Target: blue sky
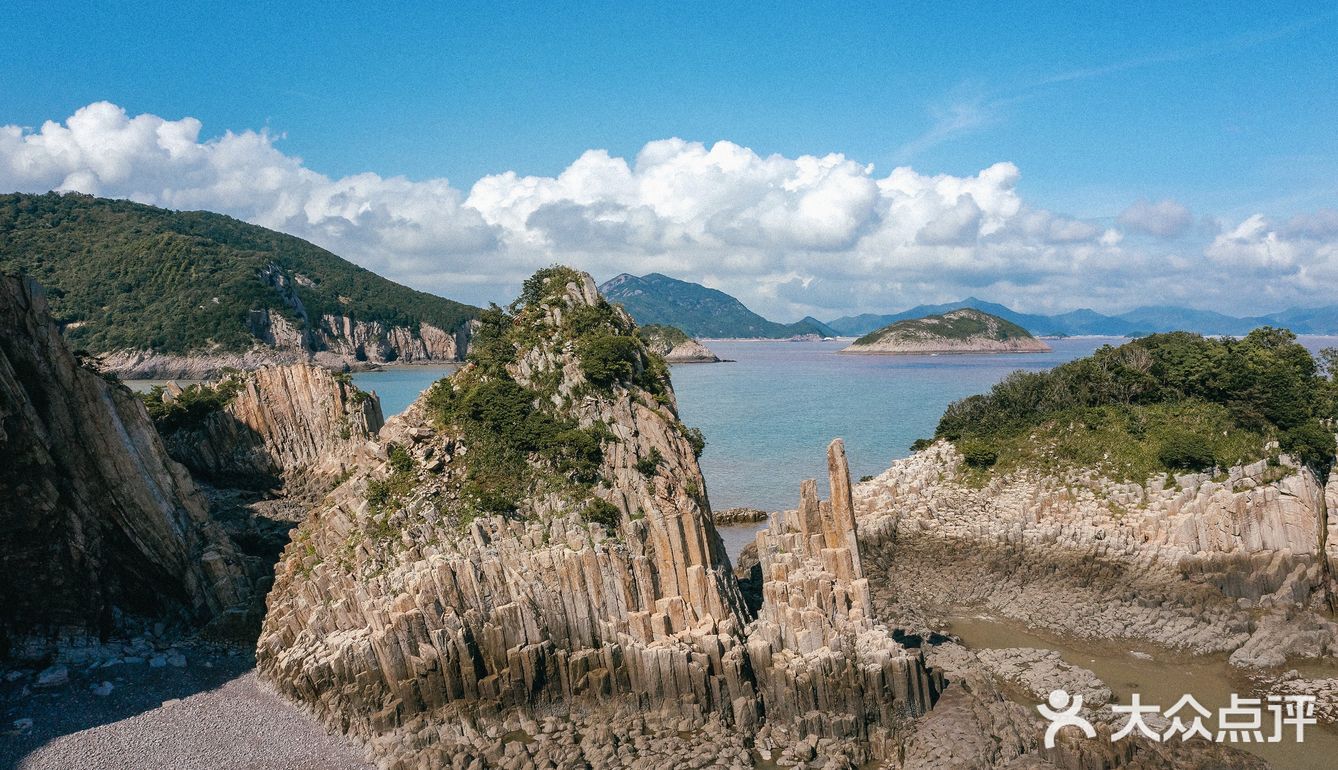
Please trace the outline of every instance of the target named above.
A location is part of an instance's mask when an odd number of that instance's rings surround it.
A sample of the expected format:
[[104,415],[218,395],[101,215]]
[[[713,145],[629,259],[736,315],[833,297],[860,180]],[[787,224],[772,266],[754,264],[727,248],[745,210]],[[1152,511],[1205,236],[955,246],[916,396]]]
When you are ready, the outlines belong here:
[[[927,176],[970,177],[1002,161],[1021,171],[1013,187],[1027,209],[1046,210],[1106,229],[1134,202],[1171,200],[1191,212],[1201,244],[1259,214],[1274,223],[1338,207],[1338,7],[1330,3],[1107,4],[994,3],[939,9],[896,4],[764,3],[430,3],[389,11],[355,3],[336,9],[258,4],[9,3],[0,8],[6,55],[0,58],[0,123],[36,132],[47,119],[62,122],[86,105],[106,100],[135,115],[198,119],[202,144],[230,132],[265,131],[274,150],[335,181],[365,172],[419,182],[445,179],[464,196],[487,174],[556,177],[591,148],[632,162],[647,143],[673,137],[710,146],[723,139],[762,158],[842,155],[882,178],[901,165]],[[463,274],[459,263],[435,274],[421,259],[358,253],[347,255],[447,294]],[[936,289],[922,281],[852,299],[842,307],[917,300],[981,284],[982,277],[972,272]],[[776,267],[754,300],[783,315],[837,300],[787,296],[776,287],[799,271],[792,260]],[[998,283],[995,298],[1041,307],[1042,285]],[[740,269],[713,275],[688,263],[685,278],[752,285]],[[1066,304],[1126,305],[1128,292],[1110,291]],[[768,238],[761,259],[794,258],[794,248]],[[173,200],[136,187],[125,196]],[[638,272],[637,248],[618,252]],[[1271,304],[1306,298],[1298,291]],[[114,184],[90,191],[117,195]]]

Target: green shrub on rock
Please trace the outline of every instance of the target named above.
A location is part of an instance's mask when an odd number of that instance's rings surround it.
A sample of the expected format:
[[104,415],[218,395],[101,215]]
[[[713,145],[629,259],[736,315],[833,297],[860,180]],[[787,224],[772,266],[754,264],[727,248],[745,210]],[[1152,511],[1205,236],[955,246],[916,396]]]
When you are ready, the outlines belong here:
[[612,504],[600,498],[593,498],[588,503],[583,512],[583,517],[587,522],[601,526],[610,534],[615,533],[621,520],[621,514],[618,508]]
[[966,439],[958,442],[957,447],[963,456],[964,462],[969,466],[980,469],[988,468],[994,465],[998,459],[998,451],[988,443],[977,439]]
[[633,336],[604,333],[597,335],[583,341],[579,351],[583,373],[591,383],[602,387],[633,382],[642,369],[642,343]]
[[1158,453],[1158,459],[1168,470],[1203,471],[1213,468],[1216,464],[1211,447],[1206,438],[1196,433],[1178,432],[1163,440]]
[[1087,357],[1066,363],[1046,372],[1014,372],[984,395],[972,396],[949,405],[938,425],[934,437],[953,441],[965,456],[973,446],[988,445],[997,451],[996,464],[1002,468],[1028,467],[1051,471],[1074,466],[1096,468],[1116,478],[1141,481],[1161,472],[1235,465],[1264,458],[1272,440],[1308,447],[1307,456],[1333,455],[1333,436],[1321,436],[1320,421],[1338,417],[1338,386],[1290,331],[1264,327],[1238,339],[1218,339],[1182,332],[1149,335],[1117,347],[1105,346]]

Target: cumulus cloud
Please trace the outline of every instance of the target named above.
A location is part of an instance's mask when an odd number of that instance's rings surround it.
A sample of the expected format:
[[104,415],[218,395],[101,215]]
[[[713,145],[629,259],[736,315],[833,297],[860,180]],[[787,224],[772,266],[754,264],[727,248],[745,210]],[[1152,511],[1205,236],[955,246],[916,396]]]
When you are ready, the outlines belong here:
[[1283,296],[1309,294],[1314,295],[1314,304],[1332,302],[1331,289],[1338,280],[1338,217],[1331,209],[1297,215],[1280,228],[1262,214],[1255,214],[1218,234],[1204,251],[1211,263],[1232,270],[1232,278],[1251,277],[1260,279],[1255,283],[1269,294]]
[[1185,234],[1193,224],[1194,219],[1190,210],[1182,204],[1171,199],[1166,199],[1156,202],[1140,199],[1123,211],[1118,218],[1119,224],[1125,228],[1163,238],[1174,238]]
[[116,105],[101,101],[79,109],[62,124],[50,120],[33,132],[13,125],[0,128],[0,189],[32,191],[75,191],[181,209],[201,208],[224,212],[264,226],[298,235],[330,248],[348,250],[369,267],[391,271],[420,268],[441,255],[482,253],[496,248],[498,234],[475,209],[463,206],[463,195],[445,180],[412,182],[402,177],[385,178],[368,172],[335,180],[306,168],[299,159],[282,153],[275,145],[276,138],[266,132],[246,131],[200,141],[201,122],[191,117],[170,121],[154,115],[130,116]]
[[[1321,211],[1275,226],[1259,215],[1224,229],[1198,253],[1129,246],[1120,230],[1029,205],[1017,191],[1022,172],[1010,162],[996,163],[973,175],[927,175],[905,166],[883,174],[844,155],[765,156],[728,140],[707,144],[674,138],[649,142],[630,160],[596,149],[585,152],[556,176],[522,176],[509,171],[483,177],[465,191],[444,179],[413,180],[365,173],[339,178],[324,176],[280,148],[281,137],[259,130],[203,138],[200,121],[129,114],[105,101],[82,108],[65,120],[36,127],[0,126],[0,190],[74,190],[175,208],[215,210],[305,238],[395,280],[470,302],[506,301],[529,271],[554,261],[569,262],[602,278],[621,272],[664,272],[727,290],[762,313],[784,320],[870,310],[884,311],[973,293],[1035,311],[1066,310],[1084,304],[1116,310],[1146,301],[1231,301],[1229,284],[1194,276],[1207,264],[1285,277],[1278,291],[1302,292],[1332,272],[1338,213]],[[1121,229],[1171,239],[1187,233],[1193,218],[1183,205],[1168,201],[1135,203],[1118,218]]]

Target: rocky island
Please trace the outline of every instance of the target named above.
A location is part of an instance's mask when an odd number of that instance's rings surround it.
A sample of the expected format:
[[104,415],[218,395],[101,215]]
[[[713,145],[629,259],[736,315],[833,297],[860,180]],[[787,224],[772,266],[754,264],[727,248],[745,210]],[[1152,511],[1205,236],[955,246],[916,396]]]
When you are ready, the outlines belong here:
[[883,354],[1024,353],[1049,351],[1050,347],[1023,328],[1002,318],[971,308],[964,308],[937,315],[899,321],[862,336],[840,352],[852,354]]
[[646,344],[650,350],[663,357],[667,363],[713,363],[721,361],[712,351],[700,342],[675,327],[662,325],[647,325],[638,328],[638,335]]

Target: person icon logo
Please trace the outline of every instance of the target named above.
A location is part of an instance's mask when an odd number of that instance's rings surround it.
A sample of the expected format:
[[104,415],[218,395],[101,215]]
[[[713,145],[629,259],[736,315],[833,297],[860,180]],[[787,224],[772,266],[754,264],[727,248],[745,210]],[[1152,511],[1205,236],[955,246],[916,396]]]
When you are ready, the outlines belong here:
[[1039,713],[1051,722],[1044,735],[1044,747],[1054,749],[1056,733],[1062,728],[1071,726],[1079,728],[1087,738],[1095,737],[1096,732],[1090,722],[1079,715],[1083,701],[1082,695],[1071,695],[1064,690],[1058,689],[1052,691],[1048,697],[1048,705],[1042,704],[1037,706]]

